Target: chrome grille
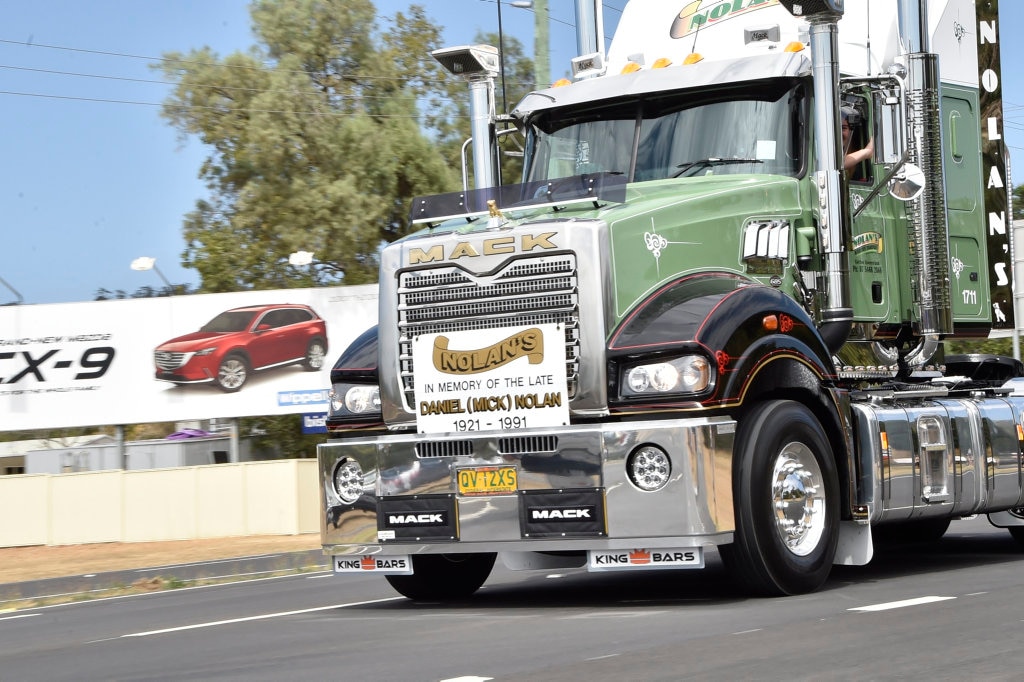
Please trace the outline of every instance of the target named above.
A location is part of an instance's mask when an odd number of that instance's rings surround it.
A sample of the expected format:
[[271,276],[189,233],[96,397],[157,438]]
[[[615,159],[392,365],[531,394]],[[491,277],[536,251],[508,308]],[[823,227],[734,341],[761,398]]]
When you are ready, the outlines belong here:
[[517,259],[486,275],[472,275],[454,265],[399,273],[398,304],[399,361],[406,408],[412,409],[414,398],[412,339],[418,335],[543,324],[561,324],[565,327],[566,371],[569,399],[576,394],[580,360],[578,279],[575,254],[562,254],[555,256],[539,256]]
[[154,357],[155,363],[160,369],[169,371],[177,369],[186,363],[191,354],[176,352],[159,351],[154,353]]

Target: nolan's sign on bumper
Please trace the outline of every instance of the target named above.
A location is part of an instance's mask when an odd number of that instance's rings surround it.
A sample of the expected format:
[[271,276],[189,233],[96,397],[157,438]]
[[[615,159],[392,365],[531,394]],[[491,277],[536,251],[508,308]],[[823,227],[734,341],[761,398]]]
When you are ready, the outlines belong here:
[[541,324],[529,327],[511,327],[420,335],[413,340],[413,358],[416,369],[416,394],[417,428],[420,433],[440,433],[509,430],[568,425],[569,418],[564,326],[560,324]]

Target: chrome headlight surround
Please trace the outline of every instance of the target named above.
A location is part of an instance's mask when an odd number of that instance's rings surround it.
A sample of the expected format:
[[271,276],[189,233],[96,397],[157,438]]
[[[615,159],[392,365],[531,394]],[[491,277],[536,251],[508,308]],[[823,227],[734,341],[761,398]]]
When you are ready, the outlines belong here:
[[344,458],[336,464],[332,477],[334,491],[340,500],[345,504],[354,504],[363,493],[363,472],[358,462],[352,459]]
[[676,358],[625,365],[621,373],[619,393],[622,398],[655,397],[698,394],[704,391],[712,385],[714,378],[713,366],[704,355],[690,354]]

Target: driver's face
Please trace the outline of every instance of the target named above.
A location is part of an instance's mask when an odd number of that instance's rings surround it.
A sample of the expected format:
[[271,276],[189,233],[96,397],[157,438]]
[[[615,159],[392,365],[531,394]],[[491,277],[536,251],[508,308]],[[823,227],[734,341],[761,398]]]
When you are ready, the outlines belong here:
[[841,130],[843,146],[844,150],[848,148],[850,142],[851,136],[851,130],[848,121],[844,118],[841,123]]

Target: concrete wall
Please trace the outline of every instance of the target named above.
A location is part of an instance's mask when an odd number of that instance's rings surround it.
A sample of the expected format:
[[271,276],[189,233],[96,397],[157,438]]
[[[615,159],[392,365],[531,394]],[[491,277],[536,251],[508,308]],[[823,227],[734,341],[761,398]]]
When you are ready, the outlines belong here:
[[316,459],[293,459],[136,471],[110,471],[10,476],[0,476],[0,547],[80,544],[110,542],[139,542],[258,535],[287,535],[320,532]]

